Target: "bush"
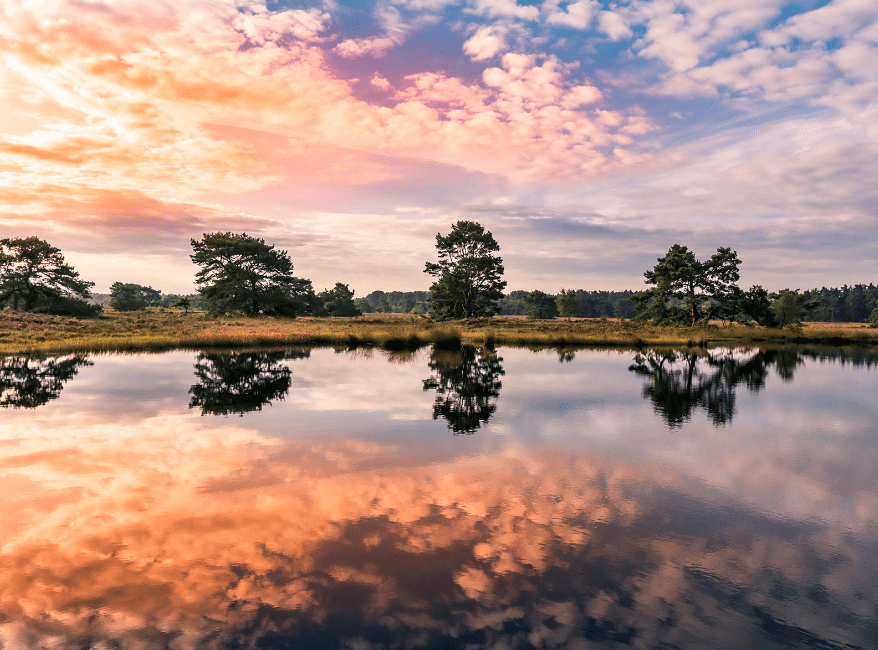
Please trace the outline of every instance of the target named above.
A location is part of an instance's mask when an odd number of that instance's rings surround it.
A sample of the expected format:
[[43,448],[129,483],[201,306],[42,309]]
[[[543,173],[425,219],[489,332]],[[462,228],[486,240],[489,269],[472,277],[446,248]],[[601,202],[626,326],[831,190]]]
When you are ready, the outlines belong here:
[[95,318],[99,316],[102,312],[102,307],[99,305],[92,305],[81,299],[61,296],[53,298],[40,298],[32,310],[33,313],[48,314],[72,317]]
[[877,307],[871,311],[868,322],[871,328],[878,328],[878,307]]

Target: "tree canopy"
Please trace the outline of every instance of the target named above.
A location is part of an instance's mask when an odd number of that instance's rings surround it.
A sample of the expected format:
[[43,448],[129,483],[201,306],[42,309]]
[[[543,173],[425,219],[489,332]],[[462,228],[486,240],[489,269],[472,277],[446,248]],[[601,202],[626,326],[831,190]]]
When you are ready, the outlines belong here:
[[527,306],[527,317],[530,319],[553,319],[558,315],[558,311],[555,299],[551,296],[539,290],[534,290],[525,297],[525,302]]
[[27,311],[42,311],[50,313],[88,312],[77,315],[93,315],[99,308],[95,309],[85,304],[83,299],[91,297],[91,288],[95,283],[82,280],[79,275],[65,260],[59,249],[36,237],[10,238],[0,240],[0,304]]
[[424,272],[438,279],[430,288],[431,293],[429,309],[431,317],[438,320],[491,316],[498,312],[498,302],[502,297],[506,282],[501,280],[504,270],[502,259],[494,254],[500,249],[492,234],[477,223],[470,221],[458,221],[446,237],[437,232],[436,245],[439,257],[438,263],[426,263]]
[[332,290],[325,290],[317,295],[323,304],[323,309],[326,315],[331,316],[350,317],[362,315],[362,311],[356,305],[354,299],[354,291],[349,288],[347,284],[337,283]]
[[738,304],[742,293],[737,284],[739,277],[738,267],[740,263],[736,253],[728,248],[721,248],[707,261],[699,261],[687,247],[676,244],[661,258],[653,269],[645,272],[646,283],[654,286],[633,297],[638,309],[638,317],[651,319],[655,322],[687,322],[691,325],[714,318],[731,319],[740,311]]
[[308,310],[316,298],[310,281],[292,276],[293,264],[287,252],[275,250],[263,240],[245,234],[225,233],[205,233],[202,240],[190,240],[195,253],[191,257],[194,263],[202,267],[196,275],[199,293],[203,296],[208,315],[236,314],[253,315],[259,314],[294,317],[300,312]]
[[152,306],[157,306],[161,303],[162,297],[161,291],[148,287],[137,284],[115,282],[110,288],[111,292],[110,305],[115,311],[140,311]]

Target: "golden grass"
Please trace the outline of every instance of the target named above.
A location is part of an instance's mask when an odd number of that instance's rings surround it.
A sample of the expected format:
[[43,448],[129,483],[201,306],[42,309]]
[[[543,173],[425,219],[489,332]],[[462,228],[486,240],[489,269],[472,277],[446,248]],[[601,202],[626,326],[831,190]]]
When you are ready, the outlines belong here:
[[413,350],[428,344],[451,348],[467,343],[480,346],[565,347],[609,347],[636,348],[660,346],[699,346],[754,342],[853,344],[863,346],[878,345],[878,330],[859,324],[809,324],[798,330],[777,330],[739,325],[711,325],[704,327],[660,327],[634,321],[595,319],[529,321],[523,318],[507,317],[438,323],[412,316],[373,314],[363,318],[312,318],[284,319],[271,317],[207,319],[200,315],[165,312],[110,313],[93,320],[5,311],[0,312],[0,353],[83,351],[116,351],[293,346],[378,347],[391,351]]

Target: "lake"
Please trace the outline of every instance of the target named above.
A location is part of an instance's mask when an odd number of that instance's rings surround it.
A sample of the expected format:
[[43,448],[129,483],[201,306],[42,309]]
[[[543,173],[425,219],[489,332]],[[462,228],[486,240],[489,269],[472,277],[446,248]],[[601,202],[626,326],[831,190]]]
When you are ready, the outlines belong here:
[[878,351],[786,347],[661,351],[482,350],[466,346],[459,351],[422,350],[412,354],[324,349],[2,358],[0,381],[0,648],[12,649],[431,648],[878,648]]

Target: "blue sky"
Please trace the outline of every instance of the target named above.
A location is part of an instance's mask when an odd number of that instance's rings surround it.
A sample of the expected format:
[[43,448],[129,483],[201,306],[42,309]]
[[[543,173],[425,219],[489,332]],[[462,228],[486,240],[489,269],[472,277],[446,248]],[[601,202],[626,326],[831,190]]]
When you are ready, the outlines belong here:
[[8,118],[0,129],[0,236],[40,235],[55,245],[100,292],[116,281],[145,283],[168,292],[193,290],[190,238],[217,231],[248,232],[289,251],[299,275],[312,279],[317,289],[345,281],[361,295],[376,289],[426,289],[424,262],[435,258],[435,236],[460,219],[476,219],[493,232],[500,245],[510,289],[638,289],[645,271],[676,242],[707,258],[719,247],[732,247],[743,261],[741,283],[774,289],[875,282],[878,269],[878,12],[865,0],[790,3],[772,0],[644,1],[385,0],[369,3],[320,1],[279,3],[252,1],[105,2],[5,2],[0,14],[8,32],[0,42],[0,94]]

